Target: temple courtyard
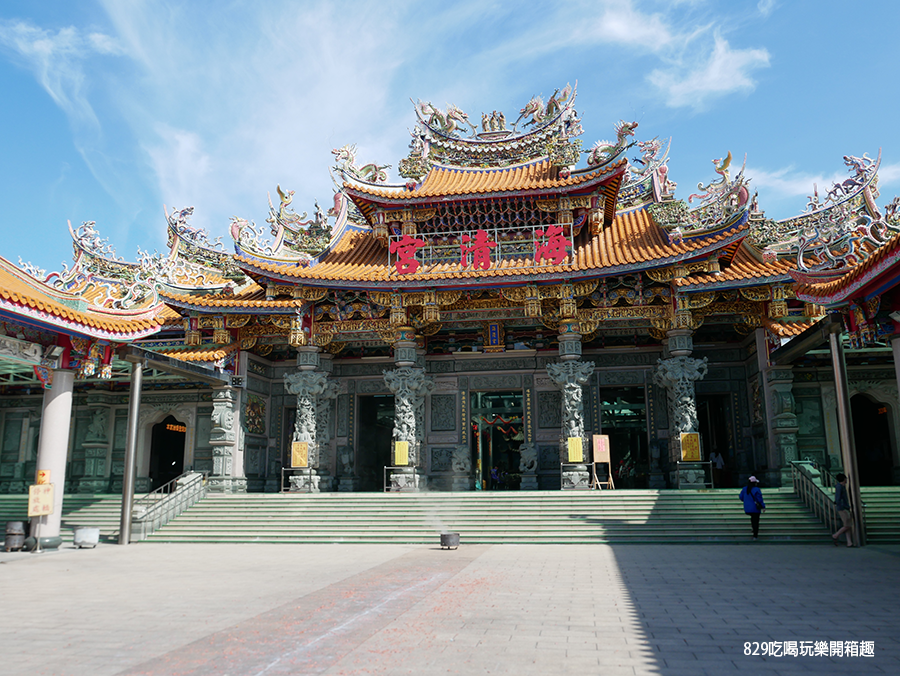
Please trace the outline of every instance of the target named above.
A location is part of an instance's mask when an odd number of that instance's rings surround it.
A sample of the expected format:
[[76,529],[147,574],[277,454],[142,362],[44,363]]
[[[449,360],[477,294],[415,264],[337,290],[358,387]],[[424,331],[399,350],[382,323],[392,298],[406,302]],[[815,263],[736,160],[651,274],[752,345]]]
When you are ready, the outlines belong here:
[[657,674],[695,676],[703,674],[900,673],[900,546],[840,547],[759,542],[736,545],[465,546],[455,550],[441,550],[436,539],[435,546],[369,545],[106,545],[78,551],[67,544],[55,554],[0,553],[0,672],[7,675],[62,674],[246,675],[255,674]]

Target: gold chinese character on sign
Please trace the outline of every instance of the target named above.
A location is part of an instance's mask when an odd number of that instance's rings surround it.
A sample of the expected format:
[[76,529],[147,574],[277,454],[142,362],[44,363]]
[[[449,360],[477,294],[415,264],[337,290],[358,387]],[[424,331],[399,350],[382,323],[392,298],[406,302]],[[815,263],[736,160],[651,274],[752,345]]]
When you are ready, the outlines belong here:
[[568,437],[567,443],[568,457],[568,462],[573,463],[579,463],[583,462],[583,442],[581,437]]
[[396,441],[394,444],[394,465],[400,467],[409,465],[409,441]]
[[695,432],[693,433],[681,433],[681,453],[683,462],[698,462],[701,460],[700,453],[700,434]]
[[293,441],[291,448],[291,468],[304,468],[308,466],[308,442],[302,441]]

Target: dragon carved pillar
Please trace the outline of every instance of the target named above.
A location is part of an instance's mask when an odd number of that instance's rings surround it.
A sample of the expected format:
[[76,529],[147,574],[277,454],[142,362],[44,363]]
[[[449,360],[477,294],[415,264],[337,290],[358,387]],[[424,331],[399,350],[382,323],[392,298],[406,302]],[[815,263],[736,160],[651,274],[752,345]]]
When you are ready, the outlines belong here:
[[[594,363],[577,360],[569,360],[547,365],[547,371],[551,379],[562,392],[562,414],[563,426],[560,441],[560,454],[563,462],[568,462],[568,438],[582,438],[583,463],[590,463],[590,447],[585,437],[583,391],[583,387],[595,369]],[[569,470],[564,471],[562,476],[564,488],[588,488],[590,479],[587,465],[579,463]]]
[[297,396],[297,409],[292,440],[296,442],[307,442],[308,472],[291,477],[292,488],[303,491],[318,492],[322,490],[330,490],[330,485],[322,486],[320,472],[320,450],[317,431],[318,398],[332,391],[327,374],[319,371],[303,370],[286,375],[285,382],[287,391]]
[[670,462],[674,463],[681,459],[681,434],[699,431],[695,391],[695,382],[704,378],[708,370],[707,358],[697,359],[684,355],[659,360],[653,374],[654,384],[666,388],[669,412]]
[[391,461],[395,467],[391,477],[391,490],[419,490],[421,481],[421,467],[423,463],[424,435],[423,414],[425,398],[434,388],[434,382],[425,375],[424,369],[407,366],[399,366],[392,370],[384,371],[384,378],[388,387],[395,397],[395,411],[393,437],[395,444],[405,444],[407,451],[406,458],[396,451]]

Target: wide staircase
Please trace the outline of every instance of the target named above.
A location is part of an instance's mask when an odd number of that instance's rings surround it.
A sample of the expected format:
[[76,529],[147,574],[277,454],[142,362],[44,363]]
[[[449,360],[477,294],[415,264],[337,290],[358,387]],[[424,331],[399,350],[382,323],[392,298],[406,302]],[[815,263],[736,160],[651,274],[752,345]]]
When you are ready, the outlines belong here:
[[[269,543],[373,543],[438,544],[441,531],[459,532],[464,544],[712,543],[750,542],[750,524],[734,489],[716,491],[675,491],[637,490],[566,492],[559,491],[468,493],[359,493],[210,495],[149,537],[148,542]],[[829,533],[789,489],[770,489],[764,492],[768,510],[762,518],[760,542],[793,543],[828,543]]]
[[861,487],[860,492],[862,501],[865,505],[866,533],[868,544],[890,543],[900,543],[900,487],[891,486],[887,487]]
[[[60,533],[64,543],[72,543],[74,528],[80,526],[100,527],[101,542],[116,541],[119,533],[122,496],[106,494],[65,494],[63,501],[63,510]],[[28,521],[27,513],[28,497],[24,493],[14,495],[0,495],[0,528],[4,528],[7,521]]]

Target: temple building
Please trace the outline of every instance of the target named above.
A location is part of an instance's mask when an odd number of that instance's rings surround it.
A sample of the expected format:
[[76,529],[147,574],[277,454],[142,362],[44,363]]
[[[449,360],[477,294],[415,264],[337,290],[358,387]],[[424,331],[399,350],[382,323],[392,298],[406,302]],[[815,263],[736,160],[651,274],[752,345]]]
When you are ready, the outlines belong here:
[[191,207],[168,215],[168,251],[124,262],[90,222],[72,230],[75,264],[58,273],[0,262],[0,493],[25,492],[41,468],[69,493],[122,492],[131,420],[138,492],[147,492],[192,469],[208,473],[211,491],[552,490],[589,487],[594,435],[606,435],[616,488],[669,488],[706,479],[677,471],[683,433],[698,433],[703,460],[715,451],[724,456],[724,485],[735,485],[754,473],[771,486],[789,482],[791,460],[807,459],[833,471],[843,467],[836,357],[844,361],[860,478],[864,485],[900,484],[900,411],[896,346],[900,303],[893,291],[900,265],[900,200],[878,208],[878,157],[843,157],[850,174],[796,217],[774,222],[761,210],[751,182],[729,153],[713,161],[714,179],[681,200],[669,175],[669,141],[641,140],[634,121],[616,124],[614,139],[583,148],[574,87],[566,86],[545,102],[537,96],[514,115],[483,114],[477,127],[461,109],[417,102],[409,154],[398,163],[400,183],[388,183],[387,165],[359,163],[353,144],[334,150],[335,191],[329,209],[297,214],[292,192],[279,186],[264,226],[234,217],[229,248],[190,225]]

